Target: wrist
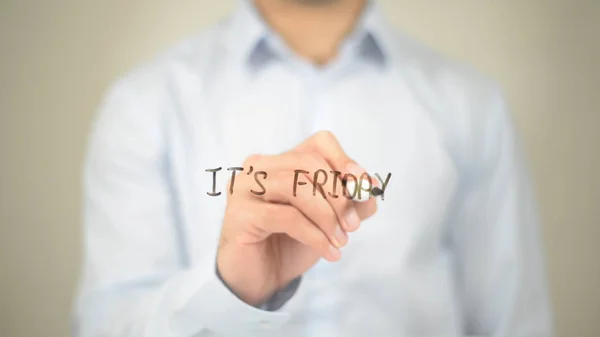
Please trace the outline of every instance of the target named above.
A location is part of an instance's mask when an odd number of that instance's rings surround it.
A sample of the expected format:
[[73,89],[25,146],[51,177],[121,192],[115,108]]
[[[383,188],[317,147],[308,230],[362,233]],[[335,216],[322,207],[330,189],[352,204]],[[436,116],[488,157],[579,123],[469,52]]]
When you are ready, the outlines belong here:
[[276,291],[275,286],[269,286],[268,282],[265,282],[260,272],[253,268],[245,261],[238,259],[232,258],[230,254],[225,251],[220,249],[217,255],[215,271],[218,277],[225,286],[232,293],[239,299],[247,304],[258,308],[266,302]]

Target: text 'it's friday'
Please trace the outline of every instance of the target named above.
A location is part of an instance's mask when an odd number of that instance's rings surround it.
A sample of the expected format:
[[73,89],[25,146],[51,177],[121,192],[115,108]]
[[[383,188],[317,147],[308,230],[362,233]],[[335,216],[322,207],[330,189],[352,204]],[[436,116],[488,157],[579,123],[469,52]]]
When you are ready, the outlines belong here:
[[[378,190],[376,195],[380,195],[382,200],[384,200],[384,194],[390,180],[392,174],[388,173],[384,179],[376,172],[375,176],[380,182],[380,187],[375,187],[373,183],[373,179],[367,172],[358,177],[350,173],[343,174],[338,171],[326,171],[322,169],[316,170],[312,176],[312,182],[301,181],[300,177],[305,176],[311,173],[301,169],[295,169],[294,176],[292,183],[292,195],[296,197],[298,187],[311,183],[313,186],[313,195],[316,196],[318,191],[323,198],[338,198],[337,189],[337,182],[341,181],[342,196],[348,199],[361,199],[361,193],[370,193],[374,188]],[[250,192],[259,197],[268,192],[261,182],[269,178],[267,171],[255,171],[253,166],[250,166],[246,173],[248,175],[254,173],[254,179],[257,186],[257,190],[251,188]],[[206,193],[210,196],[220,196],[221,192],[216,191],[216,183],[217,173],[222,170],[222,166],[217,168],[207,169],[204,171],[212,173],[212,191]],[[231,167],[226,169],[231,172],[231,178],[229,184],[229,194],[233,194],[235,187],[235,180],[237,173],[245,171],[243,167]],[[324,186],[328,181],[331,174],[333,181],[332,191],[325,193]],[[354,186],[349,189],[348,186]]]

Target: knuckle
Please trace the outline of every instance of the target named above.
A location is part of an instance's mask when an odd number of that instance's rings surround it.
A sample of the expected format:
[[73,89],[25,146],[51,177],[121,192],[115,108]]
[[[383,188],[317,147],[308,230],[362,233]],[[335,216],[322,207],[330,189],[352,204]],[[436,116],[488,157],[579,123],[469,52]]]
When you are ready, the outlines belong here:
[[252,154],[245,159],[244,163],[244,167],[252,165],[257,165],[261,161],[263,156],[259,154]]
[[282,172],[277,173],[269,182],[269,185],[267,186],[268,192],[264,194],[263,199],[275,203],[281,203],[288,204],[292,202],[296,197],[303,198],[309,189],[301,187],[309,182],[301,174],[298,178],[298,184],[299,188],[294,189],[294,172]]
[[311,160],[309,161],[315,165],[318,165],[323,164],[325,160],[324,159],[320,154],[315,152],[311,152],[308,159]]
[[273,178],[269,180],[267,188],[268,192],[264,194],[264,198],[271,201],[280,199],[284,196],[282,191],[285,189],[285,184],[290,182],[289,175],[284,172],[279,171],[273,174]]
[[309,168],[314,168],[316,167],[321,168],[320,165],[322,164],[323,160],[321,156],[317,153],[313,152],[307,152],[303,153],[299,153],[296,158],[299,163],[300,163],[302,167]]
[[277,201],[276,193],[274,191],[270,190],[270,191],[262,196],[263,199],[266,203],[271,204],[272,204]]
[[333,235],[337,224],[337,217],[335,213],[333,212],[324,212],[323,217],[324,220],[325,218],[324,229],[329,235]]
[[331,235],[334,233],[337,222],[337,217],[334,211],[330,209],[321,209],[316,216],[319,217],[315,219],[318,227],[327,235]]
[[315,246],[320,250],[323,252],[328,252],[330,243],[329,239],[325,236],[324,235],[320,235],[317,239],[316,237]]
[[309,152],[296,152],[292,154],[293,157],[296,162],[302,163],[308,158],[310,158],[311,153]]
[[330,131],[328,130],[322,130],[318,132],[317,131],[316,138],[323,141],[331,141],[336,139],[335,135]]

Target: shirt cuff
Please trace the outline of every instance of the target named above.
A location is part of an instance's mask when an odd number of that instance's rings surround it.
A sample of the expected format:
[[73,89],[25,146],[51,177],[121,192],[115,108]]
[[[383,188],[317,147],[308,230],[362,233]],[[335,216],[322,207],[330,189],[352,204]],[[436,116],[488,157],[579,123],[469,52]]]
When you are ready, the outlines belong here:
[[[301,282],[301,276],[300,276],[290,282],[287,286],[280,290],[274,293],[268,300],[261,304],[255,307],[267,311],[276,311],[280,309],[285,303],[291,299],[296,292]],[[218,268],[215,268],[216,275],[220,280],[229,290],[229,291],[235,295],[235,293],[226,283],[219,272]]]
[[284,288],[278,291],[268,300],[260,306],[261,309],[269,311],[277,311],[291,299],[296,292],[301,282],[302,277],[300,276],[295,279],[291,282]]
[[213,272],[202,284],[185,305],[180,312],[177,330],[187,336],[187,332],[192,335],[202,329],[208,329],[221,335],[236,336],[262,335],[266,332],[277,329],[289,320],[291,314],[277,310],[292,297],[299,285],[300,278],[293,281],[283,290],[278,292],[265,303],[266,310],[252,306],[239,299],[221,280],[217,273]]

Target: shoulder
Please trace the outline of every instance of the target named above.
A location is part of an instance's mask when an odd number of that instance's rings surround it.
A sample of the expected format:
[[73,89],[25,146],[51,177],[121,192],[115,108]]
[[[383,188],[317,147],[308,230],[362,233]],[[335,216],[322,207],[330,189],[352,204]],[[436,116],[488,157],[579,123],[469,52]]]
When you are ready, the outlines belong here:
[[125,140],[131,141],[131,147],[146,144],[148,148],[161,148],[166,125],[177,118],[178,108],[183,90],[189,90],[190,83],[199,83],[203,75],[211,69],[211,63],[219,59],[218,54],[227,22],[223,20],[191,36],[181,40],[164,51],[141,63],[119,76],[108,85],[103,94],[92,125],[92,142],[119,147],[126,145]]
[[472,66],[447,56],[420,42],[396,30],[393,35],[393,53],[399,74],[420,104],[440,129],[456,159],[471,165],[477,165],[473,161],[489,155],[490,144],[497,143],[497,137],[512,127],[503,91],[493,79]]
[[393,36],[393,56],[404,78],[422,98],[438,102],[437,107],[445,106],[445,111],[450,108],[456,112],[466,113],[465,107],[476,105],[486,104],[488,100],[501,93],[501,87],[490,77],[474,67],[466,63],[445,55],[422,42],[416,40],[396,30]]
[[[153,57],[140,63],[126,72],[116,77],[106,88],[102,95],[101,110],[117,110],[121,113],[135,114],[140,109],[139,113],[146,114],[158,113],[163,110],[173,109],[180,92],[188,87],[190,83],[198,83],[203,82],[205,76],[210,73],[216,63],[222,62],[223,56],[228,52],[224,43],[230,19],[226,18],[190,36],[179,41]],[[126,106],[128,109],[112,109],[115,105]]]
[[177,85],[177,82],[183,74],[200,74],[211,68],[211,63],[219,59],[219,52],[225,52],[224,39],[227,32],[228,19],[224,19],[190,36],[179,41],[160,53],[132,68],[119,76],[109,85],[106,94],[110,95],[119,92],[126,91],[132,94],[155,97],[165,97],[171,90],[170,86]]

